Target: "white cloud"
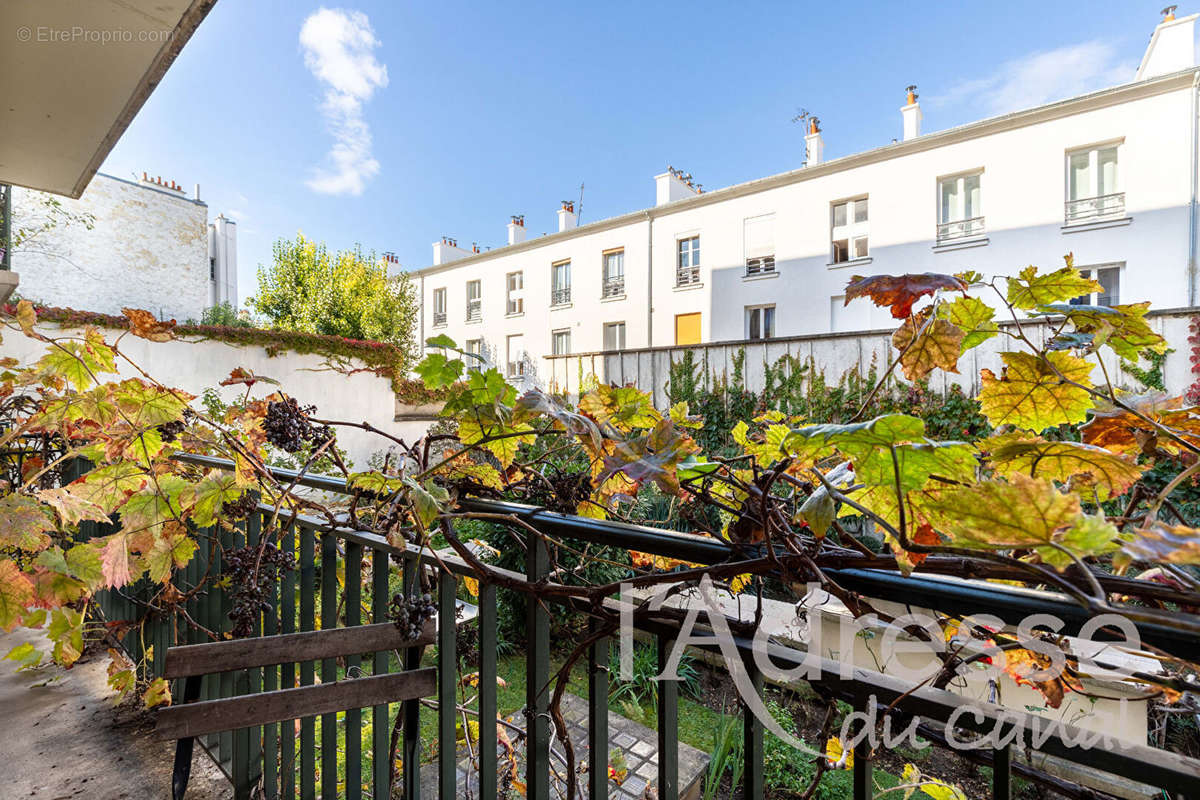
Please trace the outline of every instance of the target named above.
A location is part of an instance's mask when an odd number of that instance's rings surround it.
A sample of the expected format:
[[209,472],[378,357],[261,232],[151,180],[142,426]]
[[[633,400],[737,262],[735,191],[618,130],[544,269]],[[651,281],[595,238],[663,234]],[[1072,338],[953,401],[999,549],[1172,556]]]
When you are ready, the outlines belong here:
[[380,164],[372,155],[372,139],[370,129],[363,116],[363,107],[377,89],[388,86],[387,66],[379,62],[373,52],[380,44],[374,33],[367,15],[361,12],[322,7],[304,20],[299,38],[306,66],[326,88],[319,108],[334,139],[329,155],[330,165],[315,169],[307,184],[314,191],[326,194],[361,194],[369,180],[379,172]]
[[927,99],[931,106],[964,106],[989,116],[1041,105],[1102,88],[1132,81],[1137,64],[1120,60],[1117,50],[1112,44],[1100,41],[1091,41],[1031,54],[1006,62],[991,74],[984,77],[962,81],[945,92]]

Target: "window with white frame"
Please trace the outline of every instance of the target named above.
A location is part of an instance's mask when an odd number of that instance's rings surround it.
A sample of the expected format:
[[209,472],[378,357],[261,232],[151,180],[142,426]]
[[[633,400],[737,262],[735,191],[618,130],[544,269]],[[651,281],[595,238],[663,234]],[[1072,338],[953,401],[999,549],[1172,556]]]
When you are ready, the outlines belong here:
[[603,264],[603,275],[602,298],[618,297],[625,294],[624,269],[624,252],[622,248],[616,250],[606,251],[602,254]]
[[1079,268],[1081,275],[1086,278],[1091,278],[1097,281],[1102,287],[1100,291],[1074,298],[1069,302],[1073,305],[1094,305],[1111,307],[1120,303],[1120,278],[1122,263],[1113,263]]
[[746,333],[746,339],[767,339],[775,337],[775,304],[768,305],[750,306],[745,307]]
[[957,240],[981,237],[985,231],[984,219],[981,200],[982,172],[977,171],[941,178],[938,182],[938,222],[936,239],[939,244]]
[[465,358],[467,370],[481,370],[485,364],[485,359],[483,343],[483,339],[470,339],[465,342],[463,351],[469,355],[477,356],[477,358]]
[[691,285],[700,282],[700,236],[692,236],[677,240],[677,276],[676,286],[682,286]]
[[1077,150],[1067,154],[1067,198],[1065,208],[1065,224],[1069,225],[1089,222],[1104,218],[1125,216],[1125,194],[1120,190],[1118,165],[1119,159],[1119,147],[1116,143]]
[[479,321],[482,315],[481,311],[482,307],[481,292],[481,280],[476,280],[468,281],[466,285],[466,319],[468,322]]
[[570,260],[552,264],[552,290],[551,305],[556,306],[571,303],[571,265]]
[[506,308],[506,314],[510,315],[521,314],[524,312],[523,301],[523,271],[516,271],[507,274],[506,279],[506,295],[507,299]]
[[626,339],[626,325],[624,321],[605,323],[603,330],[603,349],[606,351],[619,351],[625,349]]
[[869,257],[868,238],[868,198],[864,197],[858,199],[836,202],[831,205],[831,262],[836,264]]
[[552,330],[552,355],[568,355],[571,351],[571,333],[569,329]]
[[433,308],[432,313],[433,318],[431,323],[435,326],[444,326],[447,322],[446,297],[446,288],[438,288],[433,290],[432,299]]
[[774,239],[775,213],[744,219],[744,250],[747,276],[769,273],[775,272],[775,244]]
[[523,335],[518,334],[506,336],[506,376],[511,377],[517,377],[524,376],[526,355],[523,342]]

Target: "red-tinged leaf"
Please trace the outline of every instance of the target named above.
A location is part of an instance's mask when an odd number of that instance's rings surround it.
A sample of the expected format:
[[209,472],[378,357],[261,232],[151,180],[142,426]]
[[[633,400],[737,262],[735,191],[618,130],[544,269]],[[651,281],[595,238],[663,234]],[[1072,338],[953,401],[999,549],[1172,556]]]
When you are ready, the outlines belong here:
[[[915,544],[926,546],[936,546],[941,544],[941,539],[929,523],[922,523],[916,529],[910,540]],[[911,563],[915,566],[920,564],[928,557],[927,553],[908,552],[907,556]]]
[[101,564],[105,588],[118,588],[127,584],[131,578],[129,559],[129,547],[127,533],[117,533],[108,537],[103,550]]
[[33,605],[42,608],[56,608],[73,603],[80,599],[85,592],[86,588],[81,582],[69,576],[57,571],[46,569],[37,569],[32,576],[32,581],[34,588],[34,596]]
[[129,321],[129,330],[133,335],[156,342],[166,342],[174,338],[175,320],[161,321],[155,318],[153,314],[145,310],[128,308],[123,308],[122,312]]
[[50,540],[45,532],[55,530],[55,523],[45,507],[27,495],[11,494],[0,499],[0,546],[14,547],[28,551],[38,551],[49,545]]
[[268,383],[274,385],[279,385],[278,381],[268,377],[255,374],[241,367],[237,367],[233,369],[228,377],[220,382],[220,386],[244,385],[248,387],[252,386],[258,382]]
[[879,307],[890,307],[892,316],[897,319],[905,319],[911,314],[913,305],[920,297],[932,295],[939,290],[959,291],[965,293],[968,287],[967,283],[955,276],[935,273],[897,275],[881,275],[865,277],[853,276],[845,291],[845,304],[858,297],[868,297]]
[[36,494],[38,498],[55,509],[64,525],[74,525],[82,521],[94,521],[106,523],[112,522],[103,508],[95,503],[70,491],[69,486],[55,489],[40,490]]
[[28,576],[21,571],[12,560],[0,560],[0,630],[11,631],[17,626],[29,605],[34,601],[34,587]]
[[169,684],[165,679],[160,677],[155,679],[147,689],[143,695],[143,700],[146,708],[153,708],[162,705],[171,705],[172,699]]

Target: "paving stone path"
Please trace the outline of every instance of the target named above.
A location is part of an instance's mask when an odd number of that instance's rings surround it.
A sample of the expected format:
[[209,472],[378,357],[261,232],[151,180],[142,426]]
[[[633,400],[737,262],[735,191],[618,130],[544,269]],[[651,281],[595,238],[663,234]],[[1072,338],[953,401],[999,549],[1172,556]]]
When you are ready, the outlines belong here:
[[[648,727],[610,711],[609,718],[609,753],[619,750],[628,769],[624,782],[619,785],[611,782],[609,797],[615,800],[642,800],[648,787],[657,787],[657,733]],[[692,800],[699,796],[710,755],[684,743],[679,742],[679,796],[684,800]],[[590,745],[587,734],[587,702],[576,696],[568,694],[563,697],[562,710],[575,750],[576,764],[586,768]],[[478,797],[478,777],[465,750],[460,748],[457,797]],[[438,782],[435,765],[427,765],[422,771],[422,796],[436,796]],[[552,797],[565,796],[565,781],[560,777],[565,761],[552,756],[553,768],[560,773],[555,782],[557,791],[552,790]],[[523,748],[518,748],[519,774],[524,774]],[[587,776],[585,771],[579,774],[579,785],[586,791]],[[561,754],[561,746],[554,748]]]

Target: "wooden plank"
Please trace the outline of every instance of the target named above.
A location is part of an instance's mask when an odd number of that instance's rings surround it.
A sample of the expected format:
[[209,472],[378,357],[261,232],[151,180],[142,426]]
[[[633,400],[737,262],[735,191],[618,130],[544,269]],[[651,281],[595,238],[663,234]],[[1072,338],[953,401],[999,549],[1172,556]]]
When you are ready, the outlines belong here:
[[436,691],[436,668],[431,667],[413,671],[352,679],[263,693],[168,707],[157,712],[155,736],[159,739],[175,739],[333,713],[350,708],[361,708],[381,703],[433,696]]
[[391,622],[342,628],[258,637],[169,648],[167,656],[166,677],[171,679],[198,674],[207,674],[255,667],[272,666],[287,662],[317,660],[432,644],[436,638],[435,620],[428,620],[420,638],[413,641],[405,641],[400,631]]

